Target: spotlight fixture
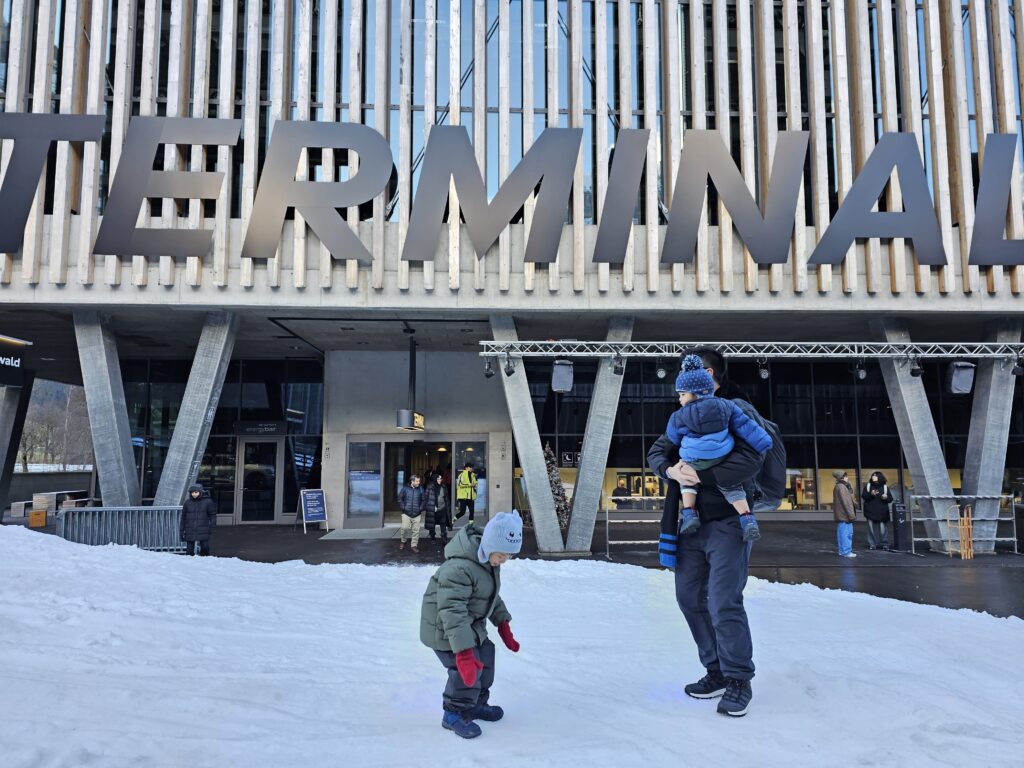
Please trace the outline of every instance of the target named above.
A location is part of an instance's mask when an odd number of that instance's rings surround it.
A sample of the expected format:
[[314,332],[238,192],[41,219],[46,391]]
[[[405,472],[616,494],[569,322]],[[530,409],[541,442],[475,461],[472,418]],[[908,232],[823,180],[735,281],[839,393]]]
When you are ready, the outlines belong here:
[[612,370],[615,375],[622,376],[625,370],[625,363],[621,355],[617,353],[612,360]]
[[667,369],[665,365],[660,360],[657,365],[656,371],[656,375],[659,380],[665,379],[667,375]]
[[766,360],[762,359],[758,361],[759,368],[758,373],[761,380],[768,380],[771,374]]
[[507,377],[511,377],[515,372],[515,367],[513,362],[509,353],[506,353],[505,357],[504,372]]
[[485,378],[490,378],[495,375],[495,371],[492,362],[492,358],[486,358],[485,363],[484,374]]
[[919,378],[923,375],[924,371],[920,364],[919,360],[916,358],[914,358],[911,363],[911,367],[909,372],[912,377]]
[[1015,364],[1011,371],[1012,375],[1016,377],[1024,376],[1024,358],[1016,358]]
[[854,370],[854,374],[857,380],[862,381],[866,379],[867,373],[865,368],[863,362],[858,362]]

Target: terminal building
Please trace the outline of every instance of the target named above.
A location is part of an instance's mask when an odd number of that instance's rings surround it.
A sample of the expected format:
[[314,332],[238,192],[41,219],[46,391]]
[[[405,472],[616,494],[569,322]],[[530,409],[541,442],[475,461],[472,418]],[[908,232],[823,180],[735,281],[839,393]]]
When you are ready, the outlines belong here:
[[[0,332],[28,341],[20,374],[4,381],[2,451],[9,468],[32,376],[84,384],[104,505],[176,504],[196,477],[210,488],[223,524],[292,522],[301,488],[323,488],[331,529],[378,529],[398,522],[397,490],[410,474],[473,464],[479,479],[477,510],[531,509],[541,550],[588,550],[594,517],[616,487],[657,499],[664,486],[645,466],[645,454],[675,406],[677,358],[576,356],[571,391],[552,391],[552,359],[527,355],[481,356],[481,342],[860,342],[993,344],[1008,352],[978,357],[971,394],[952,394],[946,380],[951,357],[741,357],[730,362],[730,377],[785,436],[790,476],[779,516],[805,519],[830,508],[834,469],[846,470],[855,485],[881,469],[893,487],[925,496],[1013,494],[1024,471],[1024,397],[1019,376],[1024,282],[1021,118],[1024,12],[1020,3],[608,0],[132,0],[36,0],[4,4],[0,21],[0,139],[5,250],[0,256]],[[556,529],[544,451],[549,446],[575,504],[568,540]],[[992,547],[993,526],[976,525],[977,548]],[[944,506],[924,504],[920,514],[942,519]],[[979,517],[998,515],[995,502],[977,504]]]

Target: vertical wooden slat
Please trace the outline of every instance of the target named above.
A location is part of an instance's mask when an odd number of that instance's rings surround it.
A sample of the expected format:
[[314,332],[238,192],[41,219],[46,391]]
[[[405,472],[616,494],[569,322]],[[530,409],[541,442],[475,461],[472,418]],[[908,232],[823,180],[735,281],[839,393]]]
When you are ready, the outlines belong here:
[[[231,199],[234,147],[220,146],[217,150],[217,170],[225,176],[216,203],[216,221],[214,229],[213,279],[214,286],[225,287],[228,281],[228,260],[230,247]],[[238,0],[222,0],[221,7],[220,55],[217,116],[222,119],[234,119],[236,82],[235,56],[237,48],[238,24]]]
[[[546,68],[547,74],[546,92],[547,108],[547,127],[555,127],[559,125],[558,102],[558,41],[559,29],[557,16],[558,12],[558,0],[546,0],[545,6],[546,16],[545,30],[546,38]],[[555,253],[553,260],[548,265],[549,291],[558,291],[560,277],[559,254]]]
[[[582,0],[569,0],[569,119],[570,127],[583,129],[582,76],[582,49],[584,33],[582,19]],[[582,157],[578,155],[574,175],[573,190],[571,194],[572,216],[571,232],[572,236],[573,290],[580,293],[585,287],[584,208],[584,178]],[[581,142],[581,153],[590,149],[584,149]]]
[[[754,108],[755,98],[750,55],[753,50],[749,0],[736,0],[736,34],[738,57],[738,89],[740,116],[740,142],[741,164],[744,179],[752,195],[756,196],[756,151],[754,117]],[[758,268],[751,257],[746,243],[744,243],[744,290],[749,293],[758,290]]]
[[[510,170],[510,15],[508,2],[500,2],[498,10],[498,65],[498,178],[499,184],[505,182]],[[499,236],[499,291],[510,291],[511,260],[509,227],[505,227]]]
[[[785,0],[783,8],[783,27],[785,86],[785,99],[788,130],[798,131],[803,129],[802,91],[800,65],[800,25],[797,0]],[[803,180],[798,190],[794,229],[793,244],[790,257],[792,274],[792,287],[795,292],[802,293],[808,289],[807,259],[809,255],[807,250],[805,199],[805,190]]]
[[[368,0],[350,0],[349,37],[349,94],[348,121],[363,124],[363,98],[362,83],[364,55],[364,3]],[[359,262],[355,259],[346,259],[346,286],[351,290],[359,287]],[[359,207],[349,207],[346,216],[348,224],[358,238],[360,228]],[[358,158],[354,153],[348,153],[348,174],[350,178],[358,172],[359,163]]]
[[[50,228],[48,276],[51,283],[66,284],[72,246],[69,241],[71,210],[78,207],[81,191],[82,151],[67,142],[59,142],[56,151],[53,209]],[[64,9],[64,38],[61,73],[59,111],[63,114],[84,112],[87,81],[87,65],[90,45],[88,28],[91,21],[92,0],[79,0],[66,3]],[[98,40],[97,47],[103,47]]]
[[[897,19],[898,46],[901,56],[901,83],[903,122],[903,129],[911,132],[915,137],[922,162],[925,158],[920,59],[918,43],[917,10],[915,0],[897,0]],[[915,259],[914,275],[915,291],[921,294],[931,291],[932,271],[930,266],[918,264]],[[936,198],[936,209],[940,214],[944,206],[948,216],[948,200],[942,201]],[[938,179],[935,179],[935,189],[938,189]]]
[[942,36],[940,28],[939,11],[932,2],[923,5],[923,18],[929,106],[929,135],[932,161],[933,197],[936,206],[947,259],[947,266],[940,270],[938,283],[940,292],[947,293],[955,289],[954,253],[952,239],[952,228],[950,164],[946,161],[948,156],[946,118],[944,106],[946,101],[943,72]]
[[[878,0],[876,20],[878,27],[879,62],[880,66],[879,78],[881,86],[882,128],[886,133],[899,131],[899,105],[897,96],[896,65],[896,46],[893,25],[893,13],[892,0]],[[888,243],[890,291],[895,294],[903,294],[907,289],[905,239],[895,238]],[[903,204],[898,175],[894,174],[888,186],[886,194],[887,208],[890,212],[903,210]],[[912,63],[904,61],[904,67],[917,68],[917,61]]]
[[[989,0],[995,77],[995,93],[997,124],[1000,133],[1017,133],[1014,70],[1014,40],[1011,28],[1012,24],[1007,0]],[[1010,207],[1007,223],[1007,233],[1010,239],[1024,239],[1024,204],[1022,196],[1020,164],[1015,154],[1010,189]],[[1024,266],[1008,267],[1011,289],[1016,295],[1024,289]],[[1024,14],[1024,4],[1015,2],[1014,13]],[[1017,45],[1020,52],[1024,56],[1024,45]],[[1017,31],[1018,38],[1024,32]]]
[[[167,81],[166,113],[168,117],[182,117],[188,114],[190,58],[192,32],[193,0],[182,0],[171,4],[169,23],[168,70]],[[174,258],[163,254],[159,259],[159,285],[170,286],[174,284],[176,268]],[[162,209],[162,226],[170,230],[180,227],[177,202],[172,199],[164,199]],[[177,145],[164,146],[164,161],[163,166],[165,171],[179,171],[183,168],[181,151]]]
[[[766,200],[773,159],[778,136],[778,107],[776,81],[776,56],[774,14],[774,2],[755,2],[757,46],[757,85],[759,124],[758,129],[758,144],[760,159],[760,201]],[[773,264],[769,269],[769,290],[774,293],[782,290],[784,277],[784,264]]]
[[[859,173],[873,150],[875,143],[874,83],[872,76],[872,66],[870,24],[867,3],[854,0],[847,5],[847,40],[849,56],[851,132],[853,143],[855,173]],[[882,285],[881,264],[881,248],[879,238],[869,238],[864,241],[865,263],[865,282],[867,293],[875,294]]]
[[[534,53],[534,15],[533,0],[522,0],[522,78],[523,112],[522,139],[523,155],[525,156],[533,142],[535,110]],[[535,199],[532,194],[527,198],[524,208],[524,244],[529,235],[535,207]],[[535,287],[536,265],[532,262],[523,264],[524,282],[524,291],[531,292]]]
[[[294,51],[296,72],[295,85],[299,91],[285,100],[284,119],[291,118],[288,102],[295,101],[294,120],[309,121],[311,105],[310,91],[312,66],[312,0],[297,0],[298,19],[297,17],[298,41]],[[304,289],[307,284],[308,257],[307,253],[308,235],[306,221],[296,208],[294,216],[292,268],[293,266],[293,286],[298,289]],[[298,166],[295,177],[297,181],[306,181],[309,177],[309,163],[308,150],[303,149],[300,153]],[[289,71],[287,80],[291,85],[292,77]]]
[[[136,46],[136,33],[137,3],[133,0],[125,0],[117,4],[113,97],[111,107],[111,135],[109,168],[107,176],[108,186],[115,177],[131,111],[134,65]],[[104,281],[106,285],[116,286],[121,284],[122,276],[122,258],[118,255],[106,255],[104,261]]]
[[[995,130],[996,119],[993,109],[992,74],[990,67],[990,44],[988,27],[986,17],[986,3],[982,0],[970,0],[969,9],[975,113],[975,117],[978,167],[983,167],[986,137]],[[984,268],[987,289],[991,293],[996,293],[1001,290],[1004,283],[1003,266],[990,266]],[[973,184],[970,189],[972,206],[972,231],[973,229]],[[966,248],[969,255],[969,240]]]
[[[272,48],[270,60],[270,111],[267,128],[268,136],[272,139],[274,129],[278,121],[288,119],[291,78],[290,67],[292,44],[292,33],[293,11],[292,0],[271,0],[272,36]],[[267,260],[267,284],[272,288],[280,287],[282,266],[282,242],[279,240],[274,257]]]
[[[461,0],[450,0],[449,87],[449,124],[453,126],[461,124]],[[461,254],[458,194],[454,184],[450,181],[449,188],[448,256],[449,290],[458,291],[460,286]]]
[[[197,0],[195,18],[193,76],[191,113],[193,117],[204,118],[209,114],[210,63],[212,54],[211,47],[212,23],[211,0]],[[199,286],[202,280],[204,257],[187,257],[185,268],[185,281],[188,286]],[[202,201],[193,199],[188,202],[188,225],[191,230],[205,229],[205,220]],[[189,168],[192,173],[206,170],[206,146],[199,145],[191,147]],[[216,260],[217,241],[215,232],[213,243],[213,253],[208,255]],[[221,6],[221,13],[231,14],[230,2]],[[215,221],[215,229],[221,223],[219,217]],[[226,186],[222,186],[221,197]]]
[[[318,47],[322,63],[322,80],[320,84],[321,102],[320,120],[330,124],[337,120],[338,62],[339,9],[337,0],[324,0],[321,11],[323,15],[323,35]],[[319,257],[318,261],[319,285],[321,289],[330,289],[333,284],[334,263],[333,256],[327,247],[321,242],[319,246]],[[324,183],[335,183],[335,154],[333,149],[323,148],[321,152],[321,177]]]
[[[594,41],[595,143],[596,160],[595,165],[595,210],[599,218],[601,214],[607,192],[609,170],[608,155],[609,148],[608,131],[609,116],[608,111],[609,98],[607,56],[608,50],[607,19],[607,0],[594,0]],[[597,285],[599,293],[606,293],[610,288],[610,264],[601,262],[597,267]]]
[[[157,0],[145,0],[143,30],[142,56],[138,78],[140,86],[139,111],[140,116],[153,116],[157,114],[157,98],[158,58],[162,20],[161,5]],[[149,264],[146,256],[134,255],[132,261],[132,284],[136,286],[146,286],[149,280]],[[150,201],[144,198],[136,225],[148,228],[150,221]]]
[[[54,58],[58,0],[39,0],[35,36],[36,40],[32,96],[32,114],[50,113],[52,107],[52,78]],[[30,210],[25,229],[21,263],[23,281],[33,285],[39,282],[41,269],[45,185],[48,163],[44,163]]]
[[[7,67],[7,75],[5,99],[5,112],[24,112],[27,105],[28,82],[30,74],[29,59],[32,43],[30,36],[33,27],[32,16],[33,4],[28,2],[20,3],[14,2],[11,9],[11,20]],[[0,283],[9,285],[14,269],[14,253],[4,253],[0,258]],[[0,176],[5,176],[13,148],[14,141],[6,138],[3,142],[3,152],[0,161]]]
[[[846,37],[846,0],[833,0],[830,6],[830,34],[832,78],[834,141],[836,160],[838,201],[840,206],[853,183],[853,142],[851,134],[851,110]],[[859,280],[855,244],[847,254],[842,265],[842,281],[844,293],[853,293],[857,291]]]
[[[713,9],[713,62],[715,85],[715,104],[716,126],[726,147],[731,150],[731,94],[729,68],[729,41],[730,31],[727,0],[714,0]],[[732,292],[734,267],[733,250],[733,230],[732,217],[720,199],[717,207],[718,217],[718,246],[719,288],[722,293]]]
[[[682,118],[681,91],[682,65],[679,23],[681,6],[677,1],[661,2],[663,108],[662,141],[663,192],[665,205],[671,209],[675,178],[678,173],[682,134]],[[700,43],[694,36],[692,81],[694,90],[694,102],[702,105],[695,112],[705,119],[705,97],[704,52],[703,37],[704,27],[703,2],[691,2],[691,9],[698,9],[700,13]],[[700,223],[695,265],[696,287],[700,290],[705,290],[708,279],[707,268],[707,213],[705,204]],[[671,267],[671,291],[678,292],[683,291],[685,278],[685,263],[673,263]],[[698,89],[701,95],[700,102],[696,101]]]
[[[437,69],[436,65],[437,45],[437,0],[426,0],[425,9],[425,50],[424,73],[424,147],[429,140],[431,129],[436,120],[436,81]],[[425,291],[433,291],[435,287],[435,261],[431,259],[423,264],[423,283]]]
[[[78,282],[83,285],[91,285],[95,278],[95,258],[93,254],[93,243],[96,231],[99,184],[100,145],[88,141],[83,147],[81,201],[79,206],[80,228],[76,249]],[[86,68],[87,78],[84,112],[88,114],[102,114],[106,111],[105,100],[105,89],[107,81],[106,64],[109,12],[109,3],[93,1],[91,5],[91,19],[89,29],[89,38],[103,43],[89,44]]]
[[[401,24],[400,31],[399,69],[400,73],[399,92],[399,146],[398,171],[399,221],[399,244],[405,243],[411,209],[412,109],[412,0],[401,0],[400,7]],[[409,290],[409,262],[400,259],[397,268],[397,283],[400,290]]]
[[[261,27],[262,19],[261,0],[246,0],[246,51],[243,117],[243,154],[241,208],[243,231],[247,228],[251,218],[256,187],[260,110],[260,75]],[[255,260],[244,257],[241,262],[240,285],[244,288],[252,287],[254,283]]]
[[[703,130],[707,128],[706,111],[707,102],[705,54],[705,7],[703,1],[692,1],[689,8],[690,32],[690,65],[689,80],[692,110],[692,129]],[[666,204],[671,210],[675,180],[678,173],[678,162],[680,142],[678,98],[676,99],[675,120],[669,124],[666,134],[664,168],[672,170],[665,183]],[[696,291],[703,292],[707,290],[709,282],[708,243],[708,207],[706,200],[701,207],[694,266]],[[678,49],[678,36],[670,33],[669,25],[677,20],[666,18],[663,22],[666,42]],[[673,289],[678,291],[676,267],[681,265],[673,265]],[[676,71],[676,58],[666,59],[669,65],[669,72]],[[678,74],[669,87],[670,92],[678,89]],[[667,97],[665,101],[667,115],[669,101]],[[719,106],[716,100],[716,115]]]
[[[374,112],[375,128],[385,139],[390,139],[389,80],[390,46],[390,0],[374,0],[376,5],[375,10],[375,69]],[[385,202],[383,194],[374,198],[373,205],[371,286],[378,290],[383,288],[385,249]]]
[[947,145],[949,149],[950,183],[953,214],[957,222],[960,245],[961,288],[966,294],[978,291],[980,279],[979,269],[968,264],[969,245],[973,229],[974,209],[972,154],[969,135],[969,110],[967,96],[967,81],[964,45],[964,33],[959,0],[948,0],[942,3],[938,12],[941,35],[941,51],[946,100],[942,103],[932,100],[933,113],[945,106],[947,125]]
[[[473,105],[472,109],[473,123],[473,143],[476,160],[486,187],[487,173],[487,145],[486,58],[487,0],[474,0],[473,13]],[[483,290],[486,286],[486,277],[487,259],[486,255],[474,256],[474,289]]]
[[[619,121],[619,129],[631,129],[635,125],[632,104],[632,72],[633,28],[631,16],[631,3],[620,1],[617,5],[618,15],[618,43],[619,59],[618,63]],[[633,228],[631,225],[622,266],[622,290],[626,293],[632,292],[634,288],[635,264]]]
[[643,113],[644,125],[650,132],[644,179],[646,230],[645,248],[646,284],[648,292],[658,292],[660,283],[658,193],[657,181],[658,169],[657,143],[658,139],[658,122],[656,92],[656,68],[660,66],[658,59],[654,0],[642,0],[643,21],[642,28],[643,81]]
[[[807,65],[811,166],[812,202],[815,230],[815,243],[820,241],[830,221],[827,143],[828,129],[826,116],[823,21],[822,9],[820,3],[806,3],[805,8],[805,42]],[[832,290],[832,265],[820,265],[817,270],[816,280],[818,292],[826,293]]]

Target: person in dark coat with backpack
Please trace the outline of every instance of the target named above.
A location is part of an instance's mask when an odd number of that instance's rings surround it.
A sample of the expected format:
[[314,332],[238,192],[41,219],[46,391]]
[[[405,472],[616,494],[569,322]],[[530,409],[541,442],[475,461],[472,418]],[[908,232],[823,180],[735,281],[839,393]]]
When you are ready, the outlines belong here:
[[452,525],[448,503],[447,491],[442,481],[442,476],[439,472],[428,476],[425,494],[425,525],[431,539],[436,539],[436,528],[440,527],[442,541],[446,541]]
[[888,524],[890,520],[890,508],[893,498],[887,485],[887,481],[883,473],[877,471],[872,473],[862,492],[862,506],[864,515],[868,523],[868,534],[869,550],[879,549],[888,550]]
[[181,539],[185,542],[187,555],[195,555],[197,547],[199,556],[205,556],[210,554],[209,541],[212,531],[216,526],[217,509],[209,494],[205,492],[203,486],[197,483],[190,487],[188,496],[182,507],[180,527]]

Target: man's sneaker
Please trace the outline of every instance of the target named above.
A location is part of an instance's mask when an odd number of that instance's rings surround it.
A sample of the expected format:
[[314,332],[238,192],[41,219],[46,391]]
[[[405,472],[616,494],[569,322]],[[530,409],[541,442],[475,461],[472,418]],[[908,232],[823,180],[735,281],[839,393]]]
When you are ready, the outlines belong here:
[[747,542],[760,539],[761,535],[757,521],[752,512],[747,514],[740,515],[739,519],[742,531],[742,535],[743,541]]
[[717,708],[718,713],[735,717],[740,717],[746,714],[752,698],[752,691],[749,681],[730,679],[726,680],[727,686],[724,694]]
[[503,709],[499,706],[483,704],[479,704],[463,712],[463,717],[468,720],[481,720],[489,722],[495,722],[501,720],[504,714]]
[[843,554],[841,552],[840,556],[846,558],[856,558],[857,556],[855,553],[851,552]]
[[445,711],[442,722],[442,727],[453,732],[460,737],[468,739],[478,737],[482,732],[479,726],[475,723],[465,718],[465,713]]
[[694,509],[690,508],[682,509],[679,531],[679,535],[687,535],[696,531],[700,526],[700,521]]
[[722,676],[720,672],[713,670],[709,670],[707,674],[697,682],[685,686],[684,691],[688,696],[699,699],[709,699],[721,696],[725,693],[727,685],[726,679]]

